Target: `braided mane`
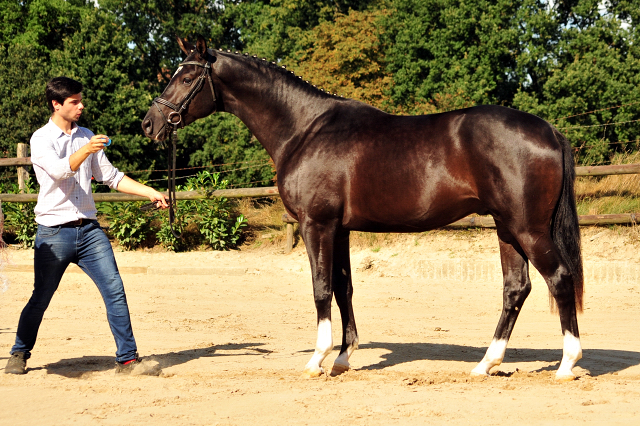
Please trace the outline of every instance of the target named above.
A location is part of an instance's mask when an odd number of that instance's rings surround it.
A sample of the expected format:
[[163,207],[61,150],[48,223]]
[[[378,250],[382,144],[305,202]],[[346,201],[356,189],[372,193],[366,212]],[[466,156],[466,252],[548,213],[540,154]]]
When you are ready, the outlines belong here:
[[265,58],[260,58],[256,55],[251,55],[247,53],[243,53],[238,51],[232,52],[230,49],[224,50],[220,48],[216,52],[228,53],[237,56],[237,57],[250,60],[262,66],[266,66],[281,73],[284,76],[299,84],[302,84],[326,95],[333,97],[342,98],[338,94],[329,92],[323,89],[318,87],[307,80],[303,80],[301,76],[297,76],[293,71],[289,70],[283,65],[279,65],[274,61],[269,61]]

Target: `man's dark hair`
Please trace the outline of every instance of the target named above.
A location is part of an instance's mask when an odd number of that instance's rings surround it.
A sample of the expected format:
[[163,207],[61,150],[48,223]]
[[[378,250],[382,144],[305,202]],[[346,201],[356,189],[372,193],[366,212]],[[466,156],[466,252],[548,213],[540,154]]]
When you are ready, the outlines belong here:
[[83,87],[82,83],[67,77],[57,77],[50,80],[47,84],[45,92],[48,107],[53,114],[54,108],[52,102],[54,100],[63,105],[66,99],[83,91]]

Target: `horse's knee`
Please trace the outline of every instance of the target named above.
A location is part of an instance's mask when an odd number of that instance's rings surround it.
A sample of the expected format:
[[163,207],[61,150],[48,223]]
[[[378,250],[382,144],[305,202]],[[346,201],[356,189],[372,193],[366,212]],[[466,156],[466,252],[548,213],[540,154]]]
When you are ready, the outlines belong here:
[[523,272],[520,276],[505,276],[503,299],[504,299],[504,306],[506,310],[520,309],[530,293],[532,288],[530,280],[527,274]]

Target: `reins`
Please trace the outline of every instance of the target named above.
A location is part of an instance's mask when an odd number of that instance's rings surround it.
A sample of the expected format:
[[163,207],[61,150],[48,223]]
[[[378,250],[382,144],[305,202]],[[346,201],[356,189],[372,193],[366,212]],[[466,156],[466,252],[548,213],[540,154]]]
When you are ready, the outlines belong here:
[[[165,120],[167,124],[172,126],[171,144],[168,148],[168,178],[169,220],[170,228],[172,233],[175,238],[181,238],[182,232],[179,234],[174,230],[173,226],[175,219],[175,208],[177,207],[176,192],[176,154],[178,137],[177,132],[178,127],[184,128],[181,113],[187,109],[191,101],[204,85],[204,79],[208,81],[213,99],[215,109],[217,100],[211,76],[211,62],[207,61],[205,64],[195,61],[186,61],[178,66],[193,65],[203,68],[202,72],[189,92],[183,100],[177,105],[160,97],[154,98],[153,103],[159,111]],[[161,104],[174,110],[166,116],[158,104]]]

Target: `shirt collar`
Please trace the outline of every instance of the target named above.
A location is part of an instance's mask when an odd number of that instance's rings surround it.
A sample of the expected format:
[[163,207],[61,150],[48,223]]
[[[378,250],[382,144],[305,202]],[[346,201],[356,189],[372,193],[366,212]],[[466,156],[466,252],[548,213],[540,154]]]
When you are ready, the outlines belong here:
[[[48,132],[57,139],[63,136],[71,136],[67,134],[63,131],[63,130],[54,123],[51,118],[50,118],[46,126]],[[73,135],[78,129],[78,125],[74,122],[72,125],[71,135]]]

